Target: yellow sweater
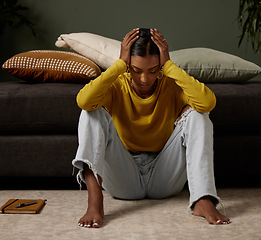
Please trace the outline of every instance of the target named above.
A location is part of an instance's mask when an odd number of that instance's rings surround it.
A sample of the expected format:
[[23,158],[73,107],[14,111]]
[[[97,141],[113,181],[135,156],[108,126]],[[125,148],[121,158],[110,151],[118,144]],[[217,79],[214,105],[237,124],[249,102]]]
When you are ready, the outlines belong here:
[[179,68],[170,60],[166,62],[163,68],[164,77],[159,80],[155,92],[149,98],[145,99],[140,98],[131,86],[131,80],[125,72],[127,68],[126,64],[123,60],[119,59],[109,68],[97,78],[86,85],[77,95],[77,102],[79,107],[87,111],[91,111],[104,106],[111,115],[121,140],[129,151],[146,151],[157,152],[162,149],[174,130],[174,123],[180,111],[185,105],[189,105],[199,112],[209,112],[215,107],[216,101],[214,93],[202,83],[190,76],[183,70]]

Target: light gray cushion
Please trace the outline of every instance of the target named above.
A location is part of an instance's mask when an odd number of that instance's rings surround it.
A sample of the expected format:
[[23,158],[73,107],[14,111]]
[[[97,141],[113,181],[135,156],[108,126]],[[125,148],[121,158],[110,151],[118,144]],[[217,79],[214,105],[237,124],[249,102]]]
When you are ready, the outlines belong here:
[[231,82],[241,82],[246,81],[256,76],[261,73],[261,68],[257,65],[251,62],[245,60],[241,58],[230,54],[215,50],[206,48],[192,48],[188,49],[177,50],[170,52],[170,56],[171,60],[181,68],[185,70],[188,74],[194,77],[202,82]]

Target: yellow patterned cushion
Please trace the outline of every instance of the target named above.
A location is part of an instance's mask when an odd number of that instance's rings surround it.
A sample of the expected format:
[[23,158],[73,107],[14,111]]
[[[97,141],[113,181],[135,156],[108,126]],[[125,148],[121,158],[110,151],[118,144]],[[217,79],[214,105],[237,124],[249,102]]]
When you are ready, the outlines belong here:
[[100,68],[94,62],[87,58],[79,54],[71,52],[50,50],[36,50],[18,54],[9,59],[3,64],[2,68],[12,75],[20,79],[30,82],[59,82],[82,83],[88,83],[92,79],[96,78],[101,72]]

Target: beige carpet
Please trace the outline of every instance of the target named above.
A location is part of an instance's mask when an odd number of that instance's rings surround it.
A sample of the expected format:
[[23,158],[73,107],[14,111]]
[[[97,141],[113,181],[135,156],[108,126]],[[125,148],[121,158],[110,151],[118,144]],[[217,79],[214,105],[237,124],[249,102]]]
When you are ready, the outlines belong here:
[[[218,189],[219,196],[223,199],[223,203],[226,209],[227,216],[232,220],[232,224],[219,226],[209,225],[204,219],[190,215],[187,211],[188,199],[189,195],[186,189],[178,196],[162,200],[123,201],[114,199],[104,191],[105,203],[105,215],[103,227],[99,229],[88,229],[79,227],[77,224],[78,219],[84,214],[87,200],[87,191],[70,190],[58,191],[0,191],[0,205],[4,204],[9,198],[33,198],[48,199],[47,204],[39,215],[0,215],[0,240],[31,240],[44,239],[53,240],[104,239],[108,240],[113,239],[130,239],[134,240],[139,239],[158,239],[162,240],[169,239],[236,239],[243,240],[250,239],[257,240],[261,239],[261,189]],[[218,208],[222,211],[222,207]]]

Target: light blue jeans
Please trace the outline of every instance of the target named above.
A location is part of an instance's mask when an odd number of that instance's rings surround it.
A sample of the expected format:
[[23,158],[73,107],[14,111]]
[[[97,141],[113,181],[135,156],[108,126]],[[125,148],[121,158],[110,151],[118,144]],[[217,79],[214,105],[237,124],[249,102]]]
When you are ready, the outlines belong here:
[[123,199],[164,198],[178,194],[183,188],[187,180],[190,193],[190,207],[200,198],[207,195],[213,197],[218,202],[214,178],[213,165],[213,126],[208,113],[200,113],[191,108],[184,112],[179,120],[175,121],[175,128],[171,136],[163,148],[159,153],[147,152],[141,152],[133,153],[128,151],[120,139],[117,132],[112,119],[108,112],[101,107],[100,109],[89,112],[83,110],[80,117],[78,130],[79,140],[79,145],[75,159],[71,162],[79,171],[77,176],[79,181],[84,181],[83,170],[86,163],[96,176],[99,175],[103,181],[103,188],[111,195],[117,198]]

